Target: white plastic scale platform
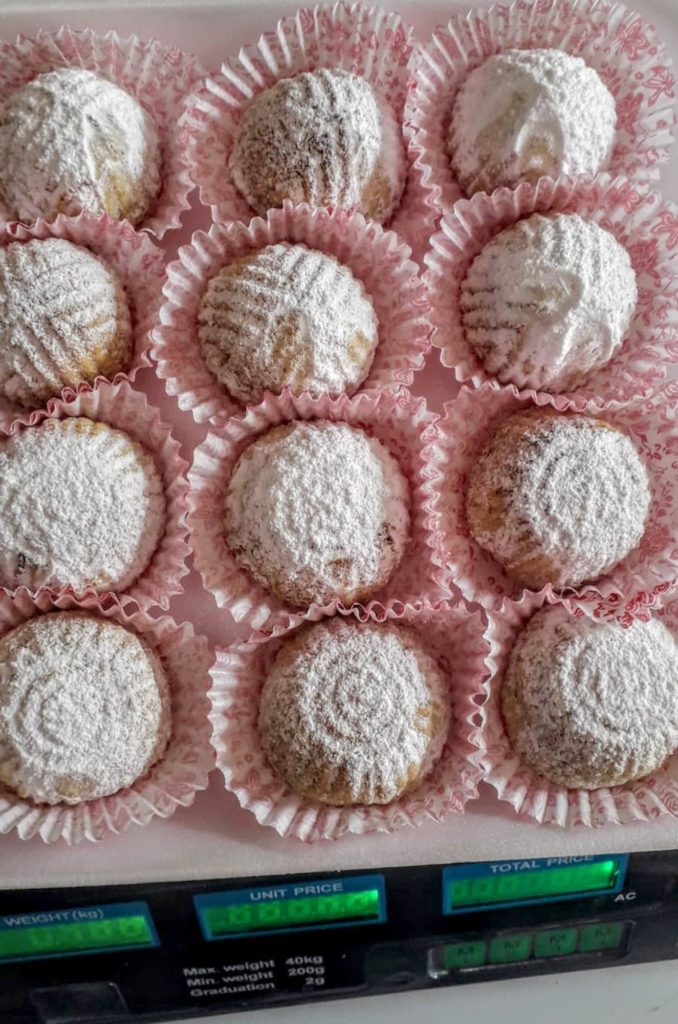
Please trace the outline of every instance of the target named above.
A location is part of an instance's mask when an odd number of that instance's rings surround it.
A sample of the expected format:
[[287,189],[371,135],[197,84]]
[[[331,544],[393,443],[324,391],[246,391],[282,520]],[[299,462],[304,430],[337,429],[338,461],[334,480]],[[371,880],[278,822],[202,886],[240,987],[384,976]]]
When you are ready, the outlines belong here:
[[[554,1024],[575,1017],[587,1024],[604,1012],[622,1024],[650,1013],[655,1024],[674,1021],[678,984],[672,959],[678,957],[678,818],[631,826],[563,831],[520,820],[484,786],[482,799],[440,825],[310,846],[280,838],[239,807],[216,773],[193,807],[96,845],[65,846],[0,836],[0,1020],[2,1024],[141,1023],[236,1012],[233,1018],[267,1020],[409,1020],[421,1013],[432,1023],[454,1012],[485,1022],[547,1015]],[[214,67],[298,5],[298,0],[187,2],[38,3],[0,0],[0,38],[66,24],[156,37],[197,54],[207,68]],[[177,620],[188,619],[215,644],[224,645],[243,636],[215,606],[194,572],[170,611]],[[206,433],[168,399],[150,370],[137,378],[182,441],[186,460]],[[654,19],[678,64],[678,0],[637,0],[633,5]],[[394,3],[424,37],[461,3]],[[436,410],[451,394],[434,354],[414,385]],[[207,210],[186,217],[186,225],[163,245],[171,257],[196,227],[208,227]],[[663,194],[678,202],[678,154],[662,172]],[[321,1010],[319,999],[396,992],[398,997],[352,1002]],[[625,966],[608,986],[583,969]],[[285,1003],[316,1003],[285,1012]],[[489,979],[496,985],[458,986]]]

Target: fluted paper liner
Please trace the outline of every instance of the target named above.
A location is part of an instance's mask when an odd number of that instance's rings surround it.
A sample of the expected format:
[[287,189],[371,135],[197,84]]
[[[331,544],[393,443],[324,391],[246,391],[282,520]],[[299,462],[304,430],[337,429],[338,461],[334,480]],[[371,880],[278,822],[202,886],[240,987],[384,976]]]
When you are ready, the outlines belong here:
[[[40,31],[32,38],[21,35],[14,41],[0,41],[0,102],[12,92],[39,75],[60,67],[75,67],[89,70],[115,83],[134,97],[154,119],[161,145],[161,190],[149,213],[137,226],[161,239],[168,229],[180,226],[182,213],[189,208],[188,196],[193,186],[183,155],[186,135],[178,127],[189,94],[206,74],[195,57],[153,39],[144,41],[135,36],[123,37],[112,30],[101,36],[89,29],[79,30],[63,27],[55,32]],[[7,213],[0,203],[0,218],[8,220]]]
[[[510,652],[520,632],[531,616],[545,604],[559,603],[554,594],[525,594],[519,602],[505,601],[497,611],[489,614],[488,636],[492,648],[489,661],[491,672],[482,747],[485,751],[485,780],[495,789],[500,800],[508,802],[518,814],[544,824],[566,827],[597,827],[610,824],[628,824],[640,821],[648,822],[665,815],[678,816],[678,753],[674,753],[660,769],[643,779],[615,787],[586,790],[568,789],[543,779],[522,763],[511,749],[502,719],[500,692]],[[678,602],[675,598],[656,613],[674,633],[678,633]],[[590,602],[563,601],[572,614],[600,617],[600,609]],[[635,616],[629,611],[620,624],[628,625]],[[648,609],[641,607],[642,618],[649,618]]]
[[[488,608],[498,609],[506,598],[521,600],[530,592],[515,582],[489,553],[483,550],[469,534],[465,511],[466,475],[500,423],[513,414],[534,406],[528,395],[517,396],[509,389],[496,389],[487,384],[475,391],[463,386],[456,400],[445,404],[445,414],[439,425],[439,440],[431,445],[431,459],[436,467],[434,528],[438,583],[444,588],[456,583],[467,600],[476,600]],[[594,614],[623,618],[628,612],[658,606],[666,589],[678,580],[678,476],[675,469],[678,452],[678,382],[664,385],[652,398],[631,406],[609,408],[602,417],[627,433],[645,463],[649,476],[652,498],[647,526],[640,544],[622,562],[598,581],[559,591],[561,596],[583,598],[592,604]],[[541,592],[548,595],[554,592],[550,583]]]
[[209,371],[201,353],[197,329],[197,313],[208,282],[224,266],[238,258],[277,242],[300,243],[335,257],[362,282],[377,314],[379,341],[370,373],[358,390],[411,385],[415,372],[421,369],[430,346],[430,309],[427,291],[406,248],[395,233],[388,231],[358,215],[339,210],[330,211],[285,203],[283,209],[270,210],[266,218],[254,218],[247,226],[236,222],[227,226],[213,225],[209,233],[195,232],[190,245],[180,248],[178,258],[168,266],[159,326],[155,329],[152,353],[169,394],[177,397],[181,409],[190,410],[196,421],[222,422],[227,416],[241,411],[243,407]]
[[441,757],[430,774],[416,790],[386,805],[329,806],[300,796],[273,775],[261,747],[257,727],[260,691],[280,646],[291,634],[270,639],[252,638],[249,642],[217,651],[210,690],[212,735],[217,765],[224,776],[227,789],[234,793],[242,806],[253,813],[260,824],[274,828],[280,835],[312,842],[322,839],[336,839],[348,833],[390,832],[430,820],[441,821],[448,813],[463,813],[466,802],[477,798],[483,752],[481,740],[486,690],[488,644],[485,639],[481,612],[471,610],[463,601],[453,605],[443,602],[436,604],[407,605],[389,611],[384,621],[407,624],[419,637],[428,651],[435,657],[449,680],[452,717],[449,736]]
[[[249,222],[254,213],[233,182],[227,165],[236,130],[244,109],[256,95],[274,85],[278,80],[321,67],[341,68],[365,78],[394,111],[401,124],[407,84],[407,66],[412,50],[412,31],[398,14],[341,1],[330,5],[300,9],[296,14],[281,19],[274,30],[264,33],[255,44],[247,46],[208,77],[192,94],[182,125],[188,132],[187,159],[202,202],[211,208],[213,221],[219,223],[235,220]],[[403,235],[419,257],[434,227],[434,210],[416,172],[409,175],[400,206],[389,225]]]
[[270,636],[307,620],[317,620],[344,608],[338,601],[302,609],[285,604],[258,584],[237,564],[227,545],[224,530],[225,494],[235,463],[245,448],[260,435],[277,425],[296,420],[330,419],[359,427],[382,442],[396,459],[410,486],[410,540],[400,564],[387,584],[366,603],[353,605],[360,617],[381,620],[408,603],[448,596],[435,583],[430,525],[433,470],[428,467],[427,451],[436,435],[435,417],[427,411],[424,400],[410,395],[404,389],[396,394],[389,391],[363,393],[351,398],[312,397],[305,393],[297,397],[286,391],[277,399],[267,393],[261,405],[251,407],[212,431],[196,450],[189,476],[189,524],[195,567],[219,606],[228,610],[234,619]]
[[428,193],[428,202],[444,214],[463,193],[454,177],[445,143],[455,95],[469,74],[490,56],[509,49],[555,48],[579,57],[596,70],[615,99],[617,114],[616,143],[607,169],[613,175],[625,175],[638,180],[656,180],[672,144],[675,120],[674,101],[675,82],[672,63],[654,27],[640,13],[603,0],[514,0],[510,5],[500,4],[453,14],[446,26],[437,29],[428,43],[417,47],[411,61],[411,83],[404,115],[410,156]]
[[142,637],[159,655],[169,678],[172,704],[172,733],[164,756],[141,778],[130,787],[110,796],[73,805],[36,804],[0,783],[0,835],[16,831],[21,839],[41,838],[46,844],[62,840],[73,846],[85,840],[97,842],[110,833],[122,834],[133,824],[146,825],[155,817],[169,818],[179,806],[191,806],[197,792],[206,788],[214,759],[210,748],[207,694],[211,661],[207,641],[194,633],[191,624],[178,625],[169,617],[152,618],[146,613],[133,609],[126,611],[116,604],[105,606],[94,596],[79,598],[64,594],[53,599],[44,591],[34,598],[23,588],[12,596],[0,592],[0,636],[36,615],[59,610],[76,610],[113,621]]
[[[84,213],[76,217],[66,217],[60,214],[50,223],[40,219],[29,226],[16,222],[0,222],[0,244],[52,238],[64,239],[88,250],[100,259],[110,269],[116,273],[124,289],[131,315],[133,335],[132,357],[129,367],[112,378],[112,384],[126,380],[133,381],[140,369],[151,365],[149,354],[151,340],[150,333],[157,320],[164,274],[164,258],[162,252],[149,237],[134,230],[128,223],[116,221],[105,215],[98,217]],[[32,412],[0,398],[0,429],[8,430],[15,419],[23,420]],[[77,390],[88,390],[92,385],[84,383],[77,389],[65,387],[58,396],[66,400],[73,397]],[[92,383],[95,388],[106,378],[100,376]]]
[[[152,457],[163,482],[166,502],[166,520],[164,533],[147,567],[124,592],[95,592],[93,588],[86,588],[80,596],[97,596],[101,603],[112,597],[124,606],[135,603],[144,611],[156,605],[167,611],[171,597],[182,592],[181,580],[188,571],[185,562],[190,550],[187,543],[187,463],[179,456],[180,446],[156,409],[149,405],[145,396],[135,391],[125,382],[114,385],[104,382],[95,390],[83,389],[70,400],[51,400],[48,409],[38,410],[14,420],[8,433],[12,435],[29,426],[37,427],[49,419],[63,419],[67,417],[84,417],[103,422],[126,433]],[[58,588],[42,587],[31,593],[40,595],[44,592],[54,600],[60,594],[74,594],[73,587]],[[0,592],[9,592],[7,588],[0,588]]]
[[[466,338],[460,308],[461,286],[475,257],[497,233],[534,213],[561,212],[576,213],[612,233],[628,253],[636,275],[638,294],[636,310],[620,350],[609,363],[590,374],[576,390],[556,394],[528,389],[528,394],[539,405],[551,404],[558,409],[601,411],[618,402],[629,402],[650,396],[666,375],[666,367],[678,360],[678,207],[654,192],[625,179],[602,174],[593,179],[542,178],[536,187],[525,182],[514,190],[500,188],[491,195],[477,192],[471,200],[460,199],[442,219],[440,231],[432,238],[425,279],[431,294],[434,347],[439,348],[441,362],[451,370],[450,388],[455,380],[479,386],[486,381],[498,382],[487,371]],[[526,380],[518,377],[519,367],[515,364],[513,392],[526,387]]]

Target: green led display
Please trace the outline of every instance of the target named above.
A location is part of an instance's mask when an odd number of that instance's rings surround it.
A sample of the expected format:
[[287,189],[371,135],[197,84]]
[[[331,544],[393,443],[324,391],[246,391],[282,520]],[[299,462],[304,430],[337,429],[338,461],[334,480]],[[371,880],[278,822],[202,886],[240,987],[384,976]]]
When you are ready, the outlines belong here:
[[129,946],[153,945],[153,937],[147,919],[142,915],[129,916],[74,923],[21,927],[0,930],[0,959],[46,956],[90,951]]
[[602,862],[488,876],[462,878],[450,884],[451,907],[455,908],[479,906],[490,904],[560,896],[588,892],[611,890],[615,888],[619,868],[617,860],[610,860]]
[[380,913],[379,891],[375,889],[369,891],[340,893],[326,895],[209,907],[204,912],[205,921],[212,937],[234,933],[264,931],[280,928],[285,929],[350,920],[360,921],[378,918]]

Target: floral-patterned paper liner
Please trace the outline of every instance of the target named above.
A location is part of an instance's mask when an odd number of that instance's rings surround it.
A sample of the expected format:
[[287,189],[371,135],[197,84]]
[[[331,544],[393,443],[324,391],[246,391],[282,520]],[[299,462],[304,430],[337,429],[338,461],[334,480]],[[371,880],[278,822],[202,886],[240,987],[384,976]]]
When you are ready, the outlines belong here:
[[[556,394],[528,389],[529,396],[539,405],[551,404],[558,409],[604,411],[611,403],[632,401],[650,396],[666,375],[666,366],[678,360],[678,207],[659,195],[625,179],[602,174],[593,179],[542,178],[536,187],[524,182],[516,190],[498,189],[491,195],[477,192],[471,200],[461,199],[442,219],[440,231],[433,237],[427,260],[426,282],[430,290],[434,331],[432,340],[445,367],[451,368],[455,380],[479,386],[486,381],[494,381],[466,338],[459,303],[461,287],[473,260],[494,235],[531,214],[553,211],[576,213],[612,233],[628,253],[636,276],[638,292],[637,308],[620,350],[608,364],[590,374],[584,383],[574,391]],[[527,387],[527,381],[516,379],[513,392]]]
[[73,846],[85,840],[96,842],[108,835],[125,833],[132,824],[146,825],[155,817],[169,818],[179,806],[191,806],[198,791],[206,789],[214,760],[210,746],[207,695],[211,659],[207,642],[187,622],[179,626],[168,616],[154,618],[136,609],[124,610],[117,604],[103,605],[94,594],[79,598],[64,593],[55,598],[43,591],[34,598],[22,587],[14,596],[0,593],[0,636],[36,615],[57,610],[76,610],[113,621],[142,637],[159,655],[169,678],[172,698],[172,733],[165,754],[147,773],[130,787],[110,796],[73,805],[36,804],[0,783],[0,834],[15,832],[24,840],[38,837],[48,844],[61,840]]
[[[155,40],[141,40],[137,36],[123,37],[112,30],[101,36],[89,29],[75,30],[65,26],[54,32],[40,31],[32,38],[21,35],[14,41],[0,41],[0,102],[8,95],[42,73],[61,67],[76,67],[90,70],[115,83],[132,95],[153,117],[161,143],[161,190],[150,212],[137,226],[161,239],[168,229],[179,227],[183,211],[189,208],[188,196],[193,187],[183,154],[186,138],[178,126],[189,95],[206,74],[195,57]],[[0,203],[0,219],[11,219]]]
[[278,398],[267,393],[259,406],[251,406],[212,431],[195,452],[189,476],[189,524],[195,567],[220,608],[227,609],[235,620],[267,635],[275,635],[307,620],[317,620],[344,608],[338,601],[301,609],[286,604],[260,586],[237,564],[227,545],[224,530],[224,511],[227,486],[235,464],[243,450],[260,435],[280,424],[297,420],[326,419],[345,422],[381,440],[397,460],[411,487],[410,540],[401,562],[388,583],[365,604],[352,605],[361,618],[382,620],[393,610],[426,598],[436,600],[449,594],[434,582],[433,537],[430,529],[432,481],[437,470],[429,466],[427,452],[436,436],[436,417],[427,410],[424,399],[413,397],[404,389],[399,392],[367,392],[348,398],[311,397],[307,392],[296,397],[287,390]]
[[[132,359],[128,369],[115,375],[111,382],[133,381],[140,369],[151,365],[149,354],[151,330],[157,322],[164,272],[164,255],[148,235],[138,233],[127,223],[115,221],[106,215],[98,217],[85,213],[71,219],[60,214],[52,223],[39,219],[29,226],[16,222],[0,222],[0,244],[52,238],[64,239],[90,251],[118,275],[128,301],[132,321],[133,341]],[[14,421],[25,422],[32,412],[0,398],[0,429],[9,429]],[[76,390],[95,388],[107,378],[99,376],[92,385],[85,383],[74,389],[66,386],[58,397],[67,400],[75,396]]]
[[191,411],[196,421],[220,422],[244,408],[212,375],[202,357],[197,332],[197,313],[208,281],[227,263],[266,246],[280,242],[300,243],[333,256],[363,283],[378,318],[379,342],[372,367],[360,390],[411,385],[416,371],[421,369],[430,346],[430,308],[427,291],[406,248],[394,233],[364,219],[363,215],[285,204],[283,208],[269,211],[266,218],[255,218],[247,225],[235,222],[227,226],[213,225],[208,234],[196,231],[189,246],[180,247],[178,259],[168,266],[159,326],[155,328],[152,353],[169,394],[177,397],[181,409]]
[[617,115],[616,145],[607,169],[613,175],[625,175],[638,180],[657,180],[660,165],[668,159],[675,121],[674,102],[675,80],[671,61],[653,26],[639,13],[605,0],[515,0],[508,6],[503,3],[454,14],[446,25],[438,28],[428,43],[416,48],[411,61],[411,84],[405,108],[405,134],[409,141],[409,152],[430,194],[430,202],[444,214],[463,194],[454,177],[445,144],[455,93],[469,74],[490,56],[508,49],[556,48],[579,57],[596,70],[616,100]]
[[[537,775],[520,761],[511,749],[502,718],[500,692],[509,654],[519,633],[530,617],[545,604],[562,603],[553,593],[526,593],[519,602],[505,601],[497,611],[488,613],[488,637],[491,643],[489,697],[485,707],[486,717],[482,735],[485,761],[484,780],[494,788],[499,799],[509,803],[518,814],[543,824],[565,827],[597,827],[610,824],[627,824],[640,821],[651,821],[667,814],[678,816],[678,751],[660,769],[643,779],[619,786],[588,791],[571,789],[551,783]],[[562,604],[573,614],[600,617],[595,603],[564,600]],[[657,613],[674,633],[678,633],[678,602],[674,600]],[[628,625],[634,616],[629,614],[619,626]],[[642,609],[644,619],[650,618],[647,611]]]
[[[255,44],[247,46],[208,77],[189,99],[181,127],[187,131],[186,157],[202,202],[211,208],[213,221],[219,223],[237,220],[248,223],[254,212],[235,186],[228,169],[228,161],[236,129],[245,108],[256,95],[274,85],[278,80],[321,67],[342,68],[365,78],[393,109],[398,121],[402,122],[408,76],[407,65],[412,52],[412,31],[397,14],[340,0],[334,4],[300,9],[296,14],[281,19],[274,30],[264,33]],[[421,187],[418,172],[409,175],[400,206],[388,225],[404,236],[419,258],[434,227],[434,211]]]
[[[84,417],[103,422],[127,434],[152,456],[163,482],[166,502],[166,517],[165,530],[148,566],[124,592],[95,592],[94,588],[86,588],[79,596],[95,596],[102,604],[112,599],[124,606],[135,602],[144,612],[156,605],[167,611],[171,597],[182,592],[181,581],[188,571],[186,559],[190,551],[187,541],[187,464],[180,456],[180,444],[172,435],[170,427],[161,420],[158,410],[151,406],[143,394],[132,389],[126,381],[114,385],[103,381],[96,390],[82,389],[70,400],[54,399],[47,409],[37,410],[14,422],[8,433],[13,435],[27,427],[38,427],[49,419],[63,419],[69,417]],[[45,593],[54,601],[60,594],[74,594],[73,587],[60,588],[43,587],[29,593],[36,595]],[[0,592],[8,592],[8,588],[0,588]]]
[[224,775],[226,787],[235,794],[242,807],[252,812],[260,824],[274,828],[281,836],[293,837],[309,843],[322,839],[336,839],[348,833],[392,832],[406,826],[417,826],[428,820],[441,821],[448,813],[463,813],[466,802],[477,798],[484,753],[481,741],[486,693],[488,647],[481,612],[469,608],[463,601],[452,605],[447,603],[408,605],[389,610],[384,621],[406,624],[417,633],[448,677],[453,715],[449,736],[441,757],[431,773],[416,790],[386,805],[350,806],[330,806],[301,797],[273,776],[260,745],[257,727],[259,697],[265,678],[281,645],[291,634],[271,639],[253,638],[247,643],[217,651],[210,690],[212,734],[217,766]]
[[[454,582],[466,598],[496,611],[506,598],[519,601],[531,593],[514,581],[491,555],[482,549],[468,532],[465,509],[466,477],[480,452],[501,423],[515,413],[534,406],[529,396],[486,384],[476,391],[463,386],[457,398],[445,405],[443,418],[439,421],[438,440],[431,445],[436,467],[433,527],[438,585],[447,589]],[[611,406],[602,417],[627,432],[647,467],[652,494],[648,523],[640,545],[601,580],[557,592],[564,597],[591,601],[595,614],[622,619],[632,608],[636,616],[641,608],[657,606],[664,591],[678,579],[678,475],[675,468],[678,455],[678,381],[663,386],[653,397],[628,407]],[[549,594],[554,591],[549,583],[541,592]]]

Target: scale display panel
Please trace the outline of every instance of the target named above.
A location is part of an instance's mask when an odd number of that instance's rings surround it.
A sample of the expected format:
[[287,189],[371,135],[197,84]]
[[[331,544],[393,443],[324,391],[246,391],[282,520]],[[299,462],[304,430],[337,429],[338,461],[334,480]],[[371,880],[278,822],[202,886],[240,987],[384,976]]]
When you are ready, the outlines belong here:
[[496,861],[446,867],[443,872],[443,913],[450,915],[521,905],[539,904],[619,892],[624,884],[628,862],[627,854],[560,858],[527,859],[514,861]]

